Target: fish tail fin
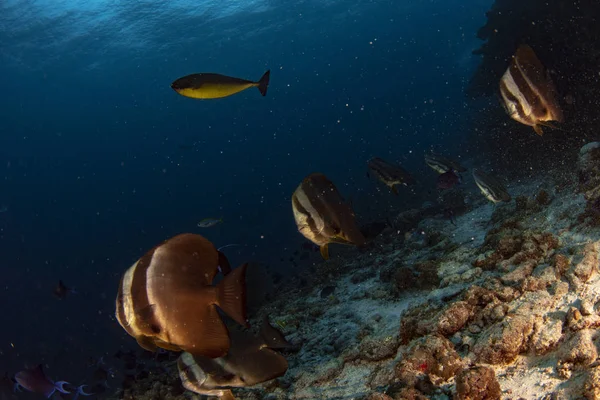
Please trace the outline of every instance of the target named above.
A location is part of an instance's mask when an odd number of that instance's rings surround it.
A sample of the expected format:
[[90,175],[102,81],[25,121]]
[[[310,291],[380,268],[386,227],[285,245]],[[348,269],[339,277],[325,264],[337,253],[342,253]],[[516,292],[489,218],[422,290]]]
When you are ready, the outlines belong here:
[[223,280],[217,285],[218,294],[217,295],[217,305],[228,315],[241,325],[247,327],[249,326],[246,316],[246,284],[245,279],[247,264],[243,264],[243,265],[233,270],[225,276]]
[[262,96],[266,96],[270,78],[270,70],[267,70],[263,75],[258,82],[258,89],[260,92]]
[[54,383],[54,388],[61,393],[66,394],[70,394],[71,392],[64,388],[65,385],[70,385],[69,382],[63,381],[58,381]]

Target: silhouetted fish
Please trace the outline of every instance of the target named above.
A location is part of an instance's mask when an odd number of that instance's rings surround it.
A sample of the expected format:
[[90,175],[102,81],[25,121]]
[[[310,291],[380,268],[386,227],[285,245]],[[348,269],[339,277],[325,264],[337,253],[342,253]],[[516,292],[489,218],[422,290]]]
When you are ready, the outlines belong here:
[[62,300],[63,299],[69,294],[75,294],[77,293],[75,289],[67,287],[63,282],[61,279],[58,283],[54,290],[54,295],[58,298]]
[[475,169],[473,171],[473,176],[477,185],[486,198],[491,201],[495,203],[503,201],[508,203],[511,199],[510,195],[503,184],[495,178],[479,170]]
[[324,175],[318,173],[314,173],[305,178],[292,195],[292,205],[294,216],[299,232],[314,243],[320,246],[321,254],[325,259],[329,259],[328,250],[329,243],[351,244],[361,246],[366,242],[355,221],[353,212],[349,204],[344,201],[334,184]]
[[532,127],[538,135],[543,135],[542,126],[554,127],[546,121],[563,122],[563,114],[558,103],[555,87],[549,75],[531,47],[527,45],[520,45],[513,57],[510,65],[502,77],[500,83],[500,91],[506,110],[512,119]]
[[16,389],[18,390],[22,388],[34,393],[41,394],[49,398],[57,391],[66,394],[71,393],[64,387],[70,383],[63,381],[54,382],[47,377],[44,372],[41,364],[36,367],[31,369],[26,369],[17,373],[14,378],[17,384]]
[[440,174],[442,174],[452,170],[458,173],[467,171],[460,163],[455,161],[441,155],[432,152],[428,154],[425,154],[424,158],[427,165]]
[[368,168],[378,179],[391,189],[392,192],[397,195],[398,192],[395,186],[401,185],[407,186],[415,183],[414,179],[408,172],[398,165],[392,164],[378,157],[374,157],[368,161]]
[[227,261],[225,256],[216,249],[213,244],[200,235],[190,234],[181,234],[166,241],[150,250],[131,267],[127,271],[121,281],[116,302],[116,315],[121,326],[145,349],[155,351],[158,347],[174,351],[187,351],[193,354],[214,358],[223,356],[229,349],[229,338],[228,331],[217,310],[216,305],[241,325],[248,326],[246,319],[245,264],[229,273],[214,287],[213,282],[220,265]]
[[270,77],[270,70],[267,70],[258,82],[212,73],[198,73],[185,76],[174,81],[171,86],[176,92],[186,97],[198,99],[213,99],[225,97],[235,94],[252,87],[257,87],[263,97],[266,95]]

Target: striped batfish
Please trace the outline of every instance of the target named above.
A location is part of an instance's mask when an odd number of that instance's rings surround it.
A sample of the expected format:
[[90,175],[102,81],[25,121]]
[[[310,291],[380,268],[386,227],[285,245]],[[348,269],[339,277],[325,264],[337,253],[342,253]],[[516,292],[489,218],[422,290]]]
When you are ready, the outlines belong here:
[[439,174],[443,174],[452,171],[459,173],[467,170],[461,164],[455,161],[441,155],[432,152],[428,154],[425,154],[424,158],[426,164]]
[[215,396],[222,400],[231,400],[236,399],[229,388],[253,386],[276,378],[285,374],[288,368],[288,361],[274,349],[285,349],[291,347],[281,332],[271,326],[266,318],[261,328],[260,335],[256,337],[247,332],[232,331],[230,350],[226,356],[214,359],[183,353],[177,361],[180,378],[184,387],[189,390],[202,395]]
[[171,84],[171,88],[181,95],[187,97],[197,99],[213,99],[227,97],[252,87],[257,87],[262,96],[266,96],[270,78],[270,70],[267,70],[260,79],[259,81],[253,81],[212,73],[198,73],[185,76],[176,80]]
[[[121,280],[116,301],[116,316],[122,327],[135,338],[140,346],[150,351],[155,351],[158,347],[173,351],[186,351],[193,354],[213,358],[220,357],[226,354],[230,346],[229,333],[218,311],[217,306],[242,326],[247,326],[245,305],[246,297],[245,280],[246,264],[232,271],[225,256],[216,249],[212,243],[200,235],[192,234],[180,234],[151,249],[126,271]],[[219,269],[226,275],[216,286],[212,283]]]
[[476,184],[487,199],[495,203],[502,202],[507,202],[511,201],[511,197],[504,185],[499,181],[495,178],[477,169],[473,169],[473,177]]
[[355,221],[355,216],[350,205],[345,202],[335,186],[324,174],[314,173],[305,178],[292,195],[292,206],[294,216],[299,232],[311,241],[320,247],[320,252],[324,259],[329,259],[328,247],[329,243],[338,243],[350,245],[363,246],[366,242]]
[[542,126],[555,127],[547,121],[564,122],[562,111],[557,100],[556,89],[549,75],[531,47],[527,45],[520,45],[512,59],[510,65],[500,80],[500,91],[506,111],[511,118],[525,125],[532,126],[537,135],[543,135]]
[[[414,179],[408,172],[398,165],[392,164],[378,157],[374,157],[367,162],[368,167],[370,172],[374,174],[376,178],[389,187],[394,194],[399,195],[395,185],[402,185],[406,186],[415,184]],[[366,176],[370,176],[368,172]]]

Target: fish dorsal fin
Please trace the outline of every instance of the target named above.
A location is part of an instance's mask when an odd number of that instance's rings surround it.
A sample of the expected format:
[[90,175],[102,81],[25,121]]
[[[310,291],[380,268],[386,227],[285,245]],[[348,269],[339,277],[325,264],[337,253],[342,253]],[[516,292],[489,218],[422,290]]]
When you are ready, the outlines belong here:
[[263,321],[261,328],[260,334],[263,340],[266,347],[273,349],[281,349],[290,348],[291,344],[287,341],[281,331],[275,328],[271,325],[267,316],[264,316]]

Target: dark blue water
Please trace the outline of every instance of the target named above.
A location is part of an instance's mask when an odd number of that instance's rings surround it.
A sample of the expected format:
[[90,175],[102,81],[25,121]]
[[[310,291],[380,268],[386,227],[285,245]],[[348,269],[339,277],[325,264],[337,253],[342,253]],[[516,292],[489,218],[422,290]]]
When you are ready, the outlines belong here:
[[[47,363],[54,378],[75,380],[86,360],[134,343],[114,320],[114,299],[121,274],[144,252],[166,238],[181,232],[201,233],[218,245],[240,243],[226,251],[234,265],[249,259],[269,264],[273,269],[289,273],[290,264],[279,262],[302,243],[291,214],[290,195],[305,175],[319,171],[331,178],[345,196],[351,197],[361,223],[385,217],[391,207],[400,210],[422,203],[436,176],[422,162],[423,153],[431,149],[462,156],[470,114],[464,89],[478,61],[469,54],[480,44],[474,36],[491,1],[262,1],[234,2],[223,9],[219,2],[173,1],[161,6],[149,1],[80,2],[3,0],[0,4],[0,200],[9,210],[0,214],[1,293],[0,370],[12,373],[29,363]],[[270,67],[272,74],[268,95],[263,98],[255,88],[222,100],[198,101],[177,95],[169,86],[175,78],[194,72],[214,72],[256,80]],[[365,177],[366,161],[373,155],[400,162],[421,180],[421,186],[395,197]],[[59,302],[51,294],[59,278],[78,289],[78,294]],[[203,231],[195,225],[204,217],[223,217],[224,224]]]

